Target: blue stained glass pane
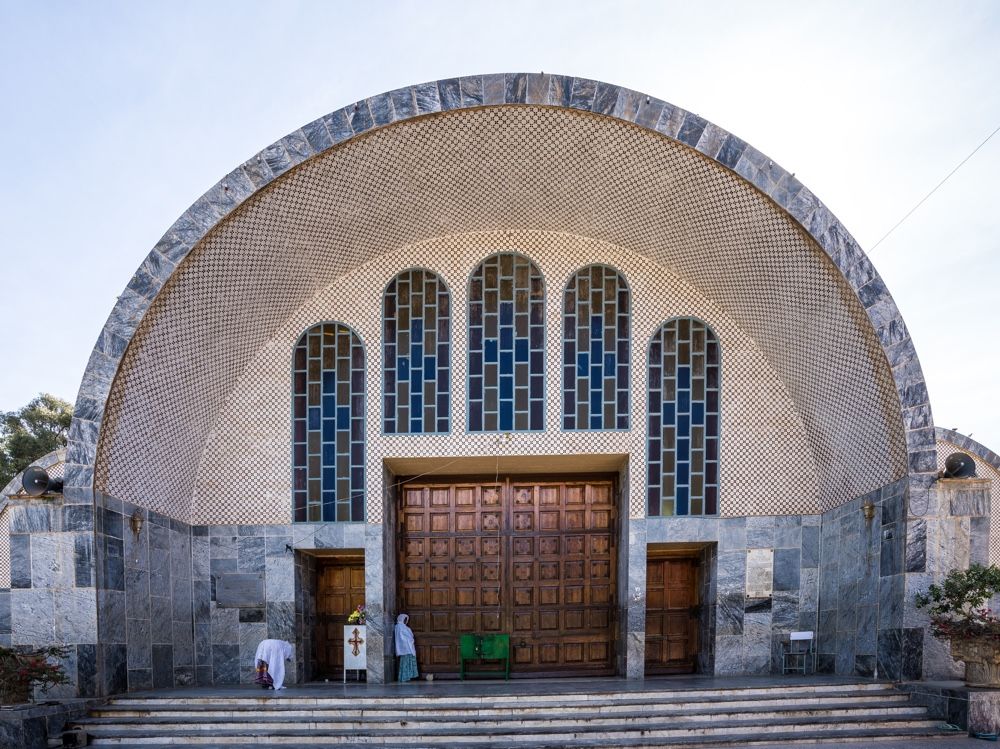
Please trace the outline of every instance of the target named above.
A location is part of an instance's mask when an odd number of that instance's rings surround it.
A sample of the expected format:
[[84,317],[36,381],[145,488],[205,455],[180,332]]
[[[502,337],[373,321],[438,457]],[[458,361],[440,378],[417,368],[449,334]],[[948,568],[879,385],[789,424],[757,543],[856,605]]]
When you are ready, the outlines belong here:
[[512,328],[506,327],[500,329],[500,347],[502,351],[509,351],[513,350],[514,342],[514,332]]
[[397,361],[397,373],[399,379],[405,381],[409,379],[409,373],[410,369],[408,357],[399,357]]
[[661,394],[658,388],[649,388],[647,400],[647,408],[649,412],[654,413],[661,411]]
[[439,397],[446,399],[443,405],[438,406],[445,409],[447,408],[448,386],[448,369],[439,369],[437,375],[437,386],[438,390],[441,394]]
[[422,418],[413,418],[411,421],[411,431],[415,433],[422,433],[423,431]]
[[590,323],[590,330],[592,338],[598,338],[602,336],[603,328],[603,316],[598,314],[596,315],[592,315]]
[[324,442],[334,442],[336,437],[336,422],[332,419],[323,419],[323,428],[322,433]]
[[590,350],[591,358],[596,362],[600,362],[603,358],[603,346],[601,340],[592,340]]
[[590,369],[590,387],[600,390],[601,386],[601,374],[602,370],[601,366],[600,359],[597,359],[594,365]]
[[690,467],[687,462],[678,461],[676,468],[676,472],[678,489],[679,492],[681,486],[687,486],[689,482],[689,475]]
[[[412,413],[416,414],[422,412],[423,404],[423,399],[422,395],[416,394],[411,397],[411,407]],[[418,420],[415,416],[414,421]]]
[[685,389],[690,388],[691,377],[690,376],[690,366],[680,366],[677,368],[678,380],[678,388]]
[[481,402],[477,404],[470,404],[469,419],[469,429],[474,432],[478,431],[482,431],[482,405]]
[[345,430],[350,428],[350,410],[349,406],[339,406],[337,409],[337,428],[341,430]]
[[309,430],[318,430],[320,427],[321,409],[317,407],[308,408],[308,426]]
[[411,389],[418,389],[422,388],[423,382],[423,373],[419,369],[415,369],[411,375]]
[[676,404],[672,401],[663,402],[663,423],[668,426],[674,424],[676,419]]
[[676,440],[676,452],[679,460],[688,460],[690,457],[690,440],[687,438],[680,438]]
[[527,363],[529,359],[529,354],[528,339],[520,338],[515,341],[515,357],[517,362]]
[[483,362],[482,358],[476,356],[472,356],[470,361],[469,374],[472,375],[481,375],[483,372]]
[[544,360],[544,353],[540,351],[532,351],[530,357],[530,368],[532,372],[541,372],[545,366],[543,364]]
[[590,415],[590,429],[600,429],[602,425],[601,422],[601,415]]
[[500,354],[499,361],[499,370],[502,375],[506,375],[513,374],[514,370],[514,359],[511,352],[504,351]]
[[324,467],[322,474],[323,482],[326,487],[331,487],[335,486],[336,480],[336,472],[335,468],[331,466],[332,467]]
[[692,404],[692,423],[697,424],[704,424],[704,402],[699,401]]
[[684,390],[678,392],[678,411],[681,413],[690,413],[691,407],[690,391]]
[[591,413],[594,414],[600,415],[602,411],[602,394],[600,390],[597,390],[591,393],[590,404]]
[[509,402],[501,403],[500,414],[500,430],[505,431],[509,431],[513,429],[513,404]]
[[331,393],[335,391],[336,387],[336,373],[333,371],[325,371],[322,376],[323,393]]
[[583,377],[587,375],[589,364],[589,356],[585,353],[577,353],[577,375]]
[[544,391],[544,382],[543,378],[540,374],[539,376],[532,376],[530,382],[530,396],[532,399],[541,398]]
[[472,400],[478,401],[482,399],[482,381],[481,377],[469,377],[469,395]]
[[331,464],[335,462],[336,458],[336,448],[335,444],[330,443],[322,445],[322,460],[323,464]]
[[432,356],[425,356],[423,362],[423,373],[426,379],[433,379],[436,367],[436,359]]
[[[513,398],[514,382],[513,377],[505,376],[500,378],[499,390],[501,399],[509,399]],[[510,406],[513,404],[501,404],[505,406]]]
[[423,357],[423,344],[413,344],[411,347],[411,360],[412,364],[415,368],[419,368]]
[[413,339],[417,339],[422,338],[423,334],[423,320],[420,318],[414,318],[411,323],[411,334]]
[[615,375],[615,357],[613,353],[606,353],[604,356],[604,376],[611,377]]
[[689,515],[689,510],[688,501],[689,499],[687,487],[678,487],[676,493],[676,498],[675,513],[678,515]]
[[485,354],[484,358],[487,363],[496,363],[498,359],[498,352],[497,341],[494,339],[490,339],[485,342]]
[[500,324],[504,326],[510,326],[513,322],[514,306],[512,302],[501,302],[500,305],[499,316]]
[[681,436],[688,437],[690,432],[690,417],[687,415],[680,415],[677,420],[678,435]]

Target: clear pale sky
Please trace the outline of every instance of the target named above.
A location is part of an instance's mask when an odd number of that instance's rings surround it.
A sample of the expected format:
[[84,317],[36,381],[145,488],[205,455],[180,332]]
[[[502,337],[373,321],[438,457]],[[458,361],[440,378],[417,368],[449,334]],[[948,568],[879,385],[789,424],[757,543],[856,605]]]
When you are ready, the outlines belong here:
[[[117,296],[160,236],[195,199],[235,166],[301,124],[360,98],[426,80],[489,72],[544,71],[600,79],[652,94],[707,118],[753,144],[799,178],[828,205],[867,250],[1000,124],[1000,1],[744,2],[261,2],[237,1],[52,2],[0,0],[0,227],[0,277],[4,294],[0,410],[14,410],[43,390],[74,401],[86,361]],[[1000,318],[1000,133],[871,254],[910,330],[924,370],[937,425],[960,430],[1000,453],[1000,400],[995,393],[1000,363],[997,329]]]

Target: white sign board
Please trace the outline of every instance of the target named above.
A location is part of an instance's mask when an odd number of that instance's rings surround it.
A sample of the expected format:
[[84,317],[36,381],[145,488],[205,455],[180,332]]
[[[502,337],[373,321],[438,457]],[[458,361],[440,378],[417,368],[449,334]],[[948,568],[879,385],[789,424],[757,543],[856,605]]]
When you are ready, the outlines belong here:
[[367,670],[367,663],[366,647],[367,643],[367,630],[366,625],[353,625],[349,624],[344,626],[344,662],[345,676],[347,670]]
[[773,549],[767,548],[747,549],[746,578],[746,598],[767,598],[773,595]]

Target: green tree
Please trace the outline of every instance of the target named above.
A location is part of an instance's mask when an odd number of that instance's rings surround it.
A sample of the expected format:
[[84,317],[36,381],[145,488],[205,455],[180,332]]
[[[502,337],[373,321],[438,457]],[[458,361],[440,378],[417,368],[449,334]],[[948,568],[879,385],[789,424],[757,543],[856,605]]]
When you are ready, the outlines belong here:
[[52,395],[43,393],[18,410],[0,414],[0,489],[35,460],[66,444],[74,407],[69,403]]

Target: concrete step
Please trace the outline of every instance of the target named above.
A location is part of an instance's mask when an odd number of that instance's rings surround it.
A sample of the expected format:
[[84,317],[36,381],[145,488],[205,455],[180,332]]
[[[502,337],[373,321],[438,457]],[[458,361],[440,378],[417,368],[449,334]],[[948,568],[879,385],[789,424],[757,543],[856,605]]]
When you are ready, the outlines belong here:
[[238,716],[202,715],[192,721],[170,715],[96,717],[81,721],[82,725],[105,728],[118,727],[124,730],[140,727],[155,726],[162,730],[180,730],[187,728],[204,731],[249,728],[265,731],[288,725],[316,730],[365,729],[405,726],[410,729],[465,726],[478,729],[515,724],[522,727],[551,726],[596,725],[670,720],[676,723],[699,721],[713,716],[731,720],[747,720],[768,721],[779,718],[809,719],[824,716],[844,719],[880,716],[899,716],[922,717],[926,712],[923,707],[902,702],[888,702],[859,706],[846,704],[817,706],[789,705],[777,708],[771,706],[745,707],[736,712],[729,708],[714,707],[710,709],[653,708],[628,712],[552,711],[543,714],[525,711],[512,711],[498,715],[479,712],[454,715],[437,715],[402,713],[397,715],[373,714],[363,708],[338,720],[329,717],[290,717],[282,713],[262,715],[251,712]]
[[846,690],[841,692],[819,695],[793,693],[759,698],[721,695],[712,699],[693,700],[683,692],[636,698],[633,694],[608,695],[600,701],[594,699],[549,701],[541,704],[533,697],[519,697],[517,702],[500,707],[483,705],[480,699],[460,701],[448,697],[430,698],[420,703],[374,703],[364,695],[340,700],[337,704],[304,706],[300,699],[273,695],[252,701],[220,700],[194,705],[162,704],[163,700],[140,702],[116,700],[92,712],[97,717],[139,717],[157,715],[169,717],[188,717],[195,720],[207,714],[241,715],[249,710],[262,713],[280,713],[285,716],[303,718],[357,715],[359,708],[370,714],[399,715],[419,712],[438,715],[464,715],[473,710],[480,716],[594,707],[598,702],[602,712],[623,712],[642,707],[664,707],[675,706],[693,710],[707,710],[723,707],[733,710],[741,708],[786,705],[790,702],[800,705],[883,704],[889,702],[909,702],[909,695],[890,689],[882,691],[866,690],[862,691]]
[[669,740],[711,736],[728,736],[730,740],[748,736],[773,738],[805,730],[821,731],[828,737],[838,736],[845,731],[870,731],[887,728],[927,731],[937,728],[939,722],[922,719],[885,717],[877,720],[832,718],[803,721],[792,719],[778,719],[765,724],[755,721],[716,721],[694,722],[679,726],[673,723],[649,722],[642,725],[622,724],[494,728],[480,733],[472,731],[469,726],[423,729],[407,727],[375,729],[361,726],[347,730],[318,730],[305,727],[273,729],[264,732],[250,728],[219,730],[208,732],[196,730],[157,730],[152,727],[131,731],[99,728],[88,729],[92,745],[111,745],[130,742],[140,744],[220,744],[233,745],[255,743],[316,745],[336,741],[367,745],[377,745],[394,742],[420,745],[447,741],[478,745],[490,742],[511,746],[536,746],[543,741],[580,741],[588,739],[618,743],[625,739],[655,739]]
[[[668,687],[636,691],[596,690],[592,692],[574,693],[555,691],[548,693],[531,692],[531,700],[535,703],[558,701],[567,702],[599,702],[603,704],[609,700],[624,699],[663,699],[665,695],[687,699],[745,696],[755,699],[769,695],[785,698],[795,695],[823,695],[840,692],[874,692],[893,693],[893,688],[889,684],[874,682],[861,682],[845,684],[823,684],[753,687],[672,690]],[[348,696],[309,696],[304,689],[295,690],[292,696],[297,703],[304,705],[332,706],[354,704],[360,696],[370,705],[386,704],[411,706],[432,703],[444,699],[465,705],[480,704],[492,705],[517,703],[525,699],[519,694],[478,694],[465,696],[447,695],[412,695],[368,696],[362,688]],[[214,704],[221,701],[236,705],[251,705],[279,698],[291,699],[286,693],[278,695],[271,691],[253,690],[257,696],[249,696],[243,693],[236,696],[189,697],[169,694],[154,697],[158,704],[186,705]],[[152,699],[145,694],[112,699],[114,705],[131,705],[147,703]]]
[[433,693],[368,693],[363,689],[341,694],[308,696],[309,688],[259,694],[243,689],[206,697],[175,694],[131,695],[115,699],[78,724],[87,731],[94,746],[141,747],[186,744],[202,749],[269,744],[295,749],[354,746],[387,749],[461,749],[602,747],[712,747],[807,743],[824,740],[845,743],[910,738],[946,738],[953,735],[942,730],[939,721],[928,720],[926,710],[888,684],[862,682],[856,683],[787,685],[709,689],[643,688],[633,691],[610,689],[581,692],[580,688],[534,687],[526,694],[509,691],[510,686],[480,688],[476,694],[463,694],[452,686]]

